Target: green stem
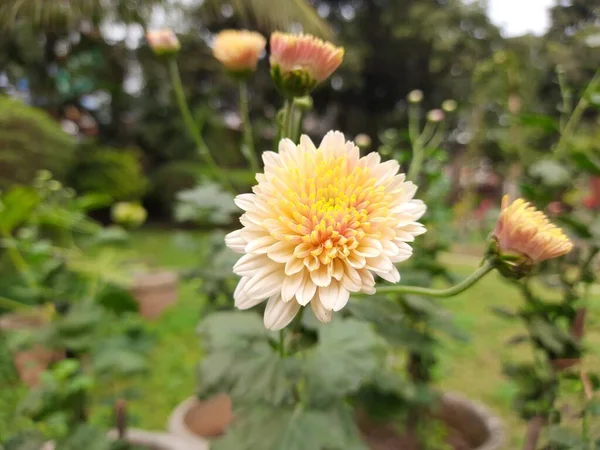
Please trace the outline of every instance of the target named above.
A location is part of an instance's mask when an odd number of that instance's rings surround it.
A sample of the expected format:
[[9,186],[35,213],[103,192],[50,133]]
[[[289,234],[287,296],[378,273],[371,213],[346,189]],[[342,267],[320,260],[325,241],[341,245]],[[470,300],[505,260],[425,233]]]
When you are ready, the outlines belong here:
[[412,145],[412,158],[407,177],[408,180],[417,183],[418,181],[419,174],[421,170],[425,155],[425,145],[433,138],[436,125],[433,123],[428,121],[422,133],[414,140],[411,139]]
[[409,137],[412,143],[416,142],[419,137],[419,114],[420,108],[416,105],[411,103],[408,110],[409,116]]
[[284,108],[285,112],[284,115],[283,130],[281,138],[292,138],[292,129],[294,110],[294,104],[293,99],[286,99],[285,107]]
[[286,357],[285,340],[285,329],[281,329],[279,332],[279,352],[282,359]]
[[598,71],[588,85],[581,97],[579,102],[573,111],[569,119],[563,129],[554,154],[555,158],[561,158],[568,149],[567,145],[579,124],[583,114],[589,105],[589,101],[587,99],[588,92],[592,90],[600,79],[600,71]]
[[293,126],[293,130],[291,139],[295,142],[293,143],[298,143],[299,141],[302,130],[302,126],[304,115],[304,111],[300,110],[298,115],[297,120],[294,121]]
[[572,112],[572,98],[571,93],[568,87],[565,79],[564,72],[558,66],[556,71],[560,89],[562,101],[562,108],[560,122],[560,128],[561,134],[564,130],[567,116]]
[[377,288],[377,293],[414,294],[437,298],[445,298],[454,296],[464,291],[472,286],[494,269],[494,265],[490,261],[486,260],[483,264],[468,277],[464,280],[451,288],[440,290],[416,286],[397,285],[391,286],[383,286]]
[[194,141],[198,149],[200,155],[211,171],[214,177],[220,179],[221,183],[228,189],[235,193],[235,190],[229,181],[222,172],[213,158],[199,130],[196,125],[186,100],[178,67],[175,58],[169,59],[169,68],[172,85],[180,111],[186,127],[190,135]]
[[240,112],[243,128],[243,138],[242,153],[249,163],[252,170],[255,172],[259,172],[259,165],[257,156],[255,150],[252,127],[249,115],[249,105],[248,90],[246,81],[240,81],[239,86],[239,92]]

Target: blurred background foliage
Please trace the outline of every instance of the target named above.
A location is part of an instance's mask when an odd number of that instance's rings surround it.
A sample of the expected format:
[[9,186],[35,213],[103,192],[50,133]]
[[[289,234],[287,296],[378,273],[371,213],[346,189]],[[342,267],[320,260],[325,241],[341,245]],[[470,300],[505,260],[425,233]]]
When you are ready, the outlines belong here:
[[[561,66],[563,80],[570,86],[571,97],[575,99],[596,70],[600,49],[596,45],[599,0],[578,0],[557,3],[551,10],[551,26],[545,35],[505,38],[485,13],[485,2],[453,0],[286,0],[273,9],[267,0],[184,2],[148,0],[106,2],[90,0],[53,1],[31,0],[6,0],[0,7],[2,89],[46,110],[66,131],[78,137],[79,149],[51,123],[52,119],[23,105],[3,121],[0,149],[3,170],[0,176],[2,186],[33,178],[34,163],[51,168],[59,179],[64,176],[82,191],[102,191],[116,199],[143,199],[153,220],[170,220],[176,192],[193,187],[202,175],[196,149],[184,129],[171,94],[166,67],[152,55],[143,38],[144,31],[158,22],[173,24],[182,42],[180,69],[191,107],[219,164],[233,169],[245,166],[238,152],[241,136],[235,86],[209,53],[212,34],[228,26],[256,29],[267,35],[272,29],[302,30],[332,39],[346,48],[343,66],[315,96],[315,108],[307,117],[306,130],[317,138],[334,127],[352,135],[364,132],[374,140],[373,149],[384,142],[376,139],[385,128],[403,129],[407,121],[406,93],[417,88],[425,93],[424,109],[432,109],[448,98],[456,99],[461,107],[453,121],[448,145],[456,165],[476,173],[483,163],[494,163],[497,171],[509,175],[516,160],[530,161],[540,156],[538,150],[558,134],[561,99],[556,84],[556,67]],[[252,81],[250,108],[254,121],[258,149],[267,149],[274,132],[272,121],[278,100],[269,77],[265,58]],[[6,120],[19,121],[17,126],[31,131],[11,137],[15,126]],[[42,141],[43,132],[44,148],[28,147],[27,139]],[[107,166],[111,175],[98,175]]]

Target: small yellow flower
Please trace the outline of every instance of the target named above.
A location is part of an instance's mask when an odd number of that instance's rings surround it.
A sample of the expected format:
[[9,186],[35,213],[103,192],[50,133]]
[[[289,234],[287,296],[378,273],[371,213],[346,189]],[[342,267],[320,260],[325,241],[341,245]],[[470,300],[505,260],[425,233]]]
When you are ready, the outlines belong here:
[[266,40],[260,33],[244,30],[235,30],[229,29],[224,30],[217,34],[214,40],[212,51],[216,59],[222,63],[227,70],[237,75],[244,75],[255,71],[261,54],[264,50],[266,45]]
[[319,83],[328,78],[342,63],[344,53],[344,49],[310,35],[298,35],[276,32],[271,35],[270,42],[270,52],[271,75],[277,87],[285,96],[298,97],[306,95]]
[[371,153],[361,159],[359,149],[339,132],[329,132],[317,148],[307,136],[302,136],[298,146],[286,138],[279,143],[279,153],[264,152],[265,173],[257,175],[258,185],[254,186],[253,193],[238,195],[235,203],[246,212],[240,218],[243,228],[229,234],[225,241],[231,249],[243,255],[234,267],[234,272],[242,277],[234,293],[235,305],[241,309],[248,309],[268,299],[264,317],[265,326],[269,329],[281,329],[289,324],[302,306],[310,304],[317,319],[325,323],[330,321],[334,312],[343,309],[353,292],[375,293],[375,275],[395,284],[401,279],[395,264],[409,258],[413,252],[409,243],[426,230],[418,221],[427,208],[423,202],[413,198],[418,187],[406,180],[404,174],[398,174],[399,166],[393,159],[382,163],[377,153]]
[[162,29],[160,30],[156,30],[150,31],[146,34],[146,38],[150,47],[156,55],[161,56],[169,55],[177,53],[180,49],[180,43],[177,37],[173,31],[169,29]]
[[[502,201],[501,212],[493,236],[497,249],[495,250],[502,261],[510,261],[519,276],[524,275],[521,269],[528,270],[532,265],[545,260],[562,256],[570,252],[573,246],[571,242],[561,229],[551,223],[543,212],[539,211],[529,203],[520,198],[510,203],[509,196],[505,195]],[[520,265],[524,267],[516,267]]]

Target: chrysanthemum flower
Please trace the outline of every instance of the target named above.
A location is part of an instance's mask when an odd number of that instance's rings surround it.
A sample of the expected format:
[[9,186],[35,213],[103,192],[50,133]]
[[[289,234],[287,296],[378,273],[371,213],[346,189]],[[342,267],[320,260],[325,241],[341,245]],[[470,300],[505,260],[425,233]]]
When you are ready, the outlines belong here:
[[177,53],[180,49],[180,43],[174,32],[170,29],[162,29],[160,30],[156,30],[150,31],[146,34],[146,38],[150,47],[156,55],[162,56]]
[[276,86],[285,96],[300,97],[309,93],[316,85],[329,77],[339,66],[343,61],[344,49],[310,35],[298,35],[276,32],[270,36],[270,54],[271,74]]
[[289,324],[301,307],[310,304],[315,315],[321,322],[329,322],[334,311],[340,311],[347,303],[351,292],[375,293],[375,275],[394,283],[400,281],[400,275],[394,264],[408,259],[413,254],[409,243],[426,230],[418,221],[427,208],[422,201],[413,199],[417,187],[398,172],[399,164],[392,160],[382,163],[378,154],[373,153],[361,158],[357,147],[351,142],[346,142],[341,132],[329,132],[317,148],[307,136],[302,136],[298,145],[287,139],[280,141],[279,153],[264,152],[265,173],[256,175],[258,183],[251,194],[241,194],[236,199],[236,204],[245,211],[240,220],[244,228],[228,234],[226,244],[236,252],[244,254],[234,266],[234,272],[242,277],[234,293],[235,305],[241,309],[248,309],[268,299],[264,317],[265,327],[278,330]]
[[[532,265],[548,259],[559,257],[570,252],[573,246],[571,242],[561,229],[551,223],[543,212],[538,211],[534,206],[520,198],[510,203],[509,196],[505,195],[502,201],[501,212],[493,236],[496,247],[495,251],[503,261],[511,261],[514,267],[512,269],[519,277],[524,274],[522,269],[528,270]],[[518,257],[525,257],[524,261]]]
[[214,40],[212,49],[214,57],[223,64],[227,70],[237,75],[244,75],[255,71],[261,53],[265,48],[266,44],[266,40],[260,33],[244,30],[224,30],[217,34]]

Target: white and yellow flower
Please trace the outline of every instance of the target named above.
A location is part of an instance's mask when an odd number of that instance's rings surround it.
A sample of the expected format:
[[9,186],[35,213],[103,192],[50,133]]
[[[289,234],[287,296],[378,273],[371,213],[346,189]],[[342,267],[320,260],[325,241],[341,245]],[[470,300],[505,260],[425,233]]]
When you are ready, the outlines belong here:
[[236,252],[244,254],[234,266],[234,272],[242,277],[234,293],[235,305],[241,309],[248,309],[268,299],[264,317],[265,327],[275,330],[283,328],[290,323],[302,306],[310,304],[315,315],[321,322],[330,322],[334,311],[339,311],[347,304],[350,293],[361,292],[371,294],[375,292],[375,275],[395,284],[401,277],[394,264],[408,259],[413,252],[409,242],[427,230],[417,221],[427,211],[424,202],[413,198],[418,187],[398,173],[399,164],[392,160],[382,163],[378,154],[373,153],[361,158],[357,147],[339,132],[329,132],[317,148],[307,136],[302,136],[298,145],[287,139],[280,141],[279,153],[264,152],[265,173],[256,175],[258,183],[251,194],[241,194],[236,199],[236,204],[245,211],[240,220],[244,228],[228,234],[226,244]]

